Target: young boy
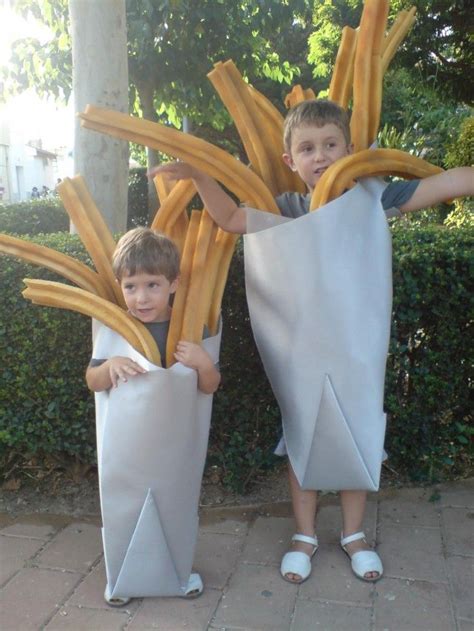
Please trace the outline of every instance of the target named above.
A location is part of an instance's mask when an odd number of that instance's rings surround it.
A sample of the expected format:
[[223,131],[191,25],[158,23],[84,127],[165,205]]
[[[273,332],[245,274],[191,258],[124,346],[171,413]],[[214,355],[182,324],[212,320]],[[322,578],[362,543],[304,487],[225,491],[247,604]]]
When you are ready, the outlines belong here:
[[[295,218],[308,213],[312,191],[322,175],[331,164],[352,153],[353,149],[350,139],[349,122],[346,112],[335,103],[322,100],[304,101],[292,108],[285,119],[283,160],[290,168],[298,173],[308,187],[308,194],[286,193],[277,197],[276,201],[283,216]],[[462,166],[422,180],[388,184],[382,195],[381,202],[387,216],[398,215],[436,204],[447,199],[474,194],[474,169]],[[290,488],[297,532],[293,540],[292,550],[284,556],[281,567],[282,577],[291,582],[300,583],[309,577],[311,570],[311,559],[318,545],[314,532],[317,497],[317,491],[302,489],[290,462],[289,467]],[[344,550],[351,558],[351,565],[355,574],[364,580],[373,581],[381,578],[383,570],[381,561],[377,554],[370,549],[361,530],[364,516],[367,495],[366,491],[345,490],[340,492],[343,521],[341,544]],[[230,232],[243,234],[247,232],[247,219],[249,208],[237,206],[212,178],[185,163],[177,162],[158,167],[150,174],[165,173],[175,179],[192,178],[203,202],[213,218],[220,227]],[[283,439],[278,446],[276,453],[282,454],[286,451]]]
[[[166,344],[171,314],[170,298],[177,290],[179,273],[179,254],[173,242],[163,235],[156,233],[150,229],[139,227],[128,232],[119,240],[113,258],[113,270],[122,290],[129,312],[146,326],[153,336],[158,346],[164,367],[166,355]],[[87,387],[96,392],[106,390],[146,371],[130,358],[117,356],[109,359],[93,358],[86,372]],[[198,389],[207,394],[213,394],[220,383],[220,374],[208,354],[200,345],[182,340],[178,342],[174,355],[177,361],[198,371]]]
[[[147,228],[140,227],[127,232],[119,241],[113,256],[113,270],[122,289],[125,301],[130,313],[144,324],[151,333],[157,344],[164,364],[166,353],[166,343],[171,315],[170,298],[177,288],[179,275],[179,254],[175,245],[165,236]],[[89,388],[95,392],[100,392],[114,388],[120,388],[120,384],[132,379],[139,379],[147,371],[131,358],[123,356],[113,356],[108,359],[93,357],[86,372],[86,380]],[[210,356],[200,345],[181,340],[178,344],[174,355],[177,361],[197,371],[197,381],[199,390],[206,394],[213,394],[220,383],[220,373]],[[198,573],[190,573],[187,585],[181,594],[185,597],[194,597],[200,595],[203,589],[202,581]],[[108,585],[104,596],[107,603],[112,606],[123,606],[131,599],[127,597],[112,597]],[[144,420],[131,418],[130,432]],[[161,483],[168,487],[165,491],[169,494],[171,488],[166,480]],[[143,453],[133,456],[141,461],[145,458]],[[121,467],[126,469],[127,465],[124,460]],[[189,461],[180,465],[190,467]],[[170,483],[174,476],[170,472]],[[150,550],[150,555],[157,551]],[[131,436],[127,442],[132,443]],[[192,506],[190,512],[193,516]]]

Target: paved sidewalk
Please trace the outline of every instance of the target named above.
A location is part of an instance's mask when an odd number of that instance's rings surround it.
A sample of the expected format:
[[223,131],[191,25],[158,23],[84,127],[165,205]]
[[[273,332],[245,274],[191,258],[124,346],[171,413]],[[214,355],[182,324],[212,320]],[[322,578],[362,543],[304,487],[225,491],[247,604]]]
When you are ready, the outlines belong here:
[[204,579],[206,589],[201,597],[190,602],[175,598],[134,600],[124,609],[111,609],[102,601],[105,579],[98,516],[71,517],[40,514],[18,516],[0,515],[0,627],[1,631],[56,630],[89,631],[196,630],[346,631],[472,631],[474,627],[473,604],[474,600],[473,569],[474,479],[428,489],[385,490],[372,497],[367,510],[366,533],[377,545],[385,566],[385,578],[376,584],[367,584],[352,577],[347,558],[338,547],[339,509],[334,495],[323,496],[317,520],[320,548],[313,562],[313,575],[301,586],[294,586],[280,579],[278,567],[293,530],[288,503],[250,507],[203,509],[195,565]]

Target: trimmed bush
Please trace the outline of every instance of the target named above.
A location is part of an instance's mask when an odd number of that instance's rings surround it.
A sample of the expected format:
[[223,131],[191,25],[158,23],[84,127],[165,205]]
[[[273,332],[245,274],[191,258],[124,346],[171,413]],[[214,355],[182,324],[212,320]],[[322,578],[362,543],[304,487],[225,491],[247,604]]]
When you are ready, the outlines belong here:
[[[472,429],[467,385],[471,360],[468,341],[469,326],[472,321],[472,299],[469,288],[473,265],[471,252],[474,236],[474,229],[411,226],[410,222],[398,221],[393,228],[394,256],[394,315],[386,384],[386,408],[389,415],[387,442],[391,467],[417,481],[431,481],[470,474],[472,470]],[[4,368],[0,387],[0,465],[6,473],[14,457],[25,458],[47,454],[93,463],[95,456],[94,402],[84,383],[84,371],[91,354],[90,320],[78,314],[32,305],[21,297],[24,276],[53,278],[53,274],[24,264],[9,257],[1,257],[0,280],[4,298],[0,306],[0,351]],[[224,327],[221,357],[223,384],[215,396],[208,464],[218,468],[226,485],[242,490],[256,473],[273,466],[277,459],[272,452],[281,431],[279,413],[259,359],[251,333],[244,291],[242,250],[239,246],[232,264],[223,305]],[[34,237],[34,241],[88,261],[78,237],[62,234]]]
[[69,231],[69,218],[60,199],[58,198],[47,198],[12,204],[0,204],[0,233],[30,234],[49,233],[65,231]]

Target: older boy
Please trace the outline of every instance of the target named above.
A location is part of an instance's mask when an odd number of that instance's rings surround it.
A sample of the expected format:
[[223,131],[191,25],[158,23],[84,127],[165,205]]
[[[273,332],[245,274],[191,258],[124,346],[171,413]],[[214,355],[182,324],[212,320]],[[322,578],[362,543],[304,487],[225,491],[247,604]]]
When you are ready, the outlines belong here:
[[[290,168],[298,173],[308,187],[308,194],[286,193],[275,198],[283,216],[295,218],[308,213],[311,193],[321,176],[331,164],[352,153],[353,149],[350,139],[349,122],[346,112],[335,103],[322,100],[313,100],[297,104],[287,115],[284,127],[284,149],[283,160]],[[421,180],[388,184],[382,195],[381,203],[388,217],[420,209],[456,197],[474,194],[474,168],[461,167]],[[317,491],[302,489],[289,463],[290,488],[298,535],[294,535],[292,550],[285,555],[282,561],[281,572],[284,578],[291,582],[299,583],[308,578],[311,571],[311,558],[316,551],[318,543],[314,533],[314,522],[316,511]],[[351,565],[355,574],[364,580],[373,581],[381,577],[383,570],[381,561],[377,554],[370,549],[361,530],[367,495],[366,491],[340,491],[343,518],[342,547],[351,558]],[[226,231],[242,234],[247,232],[248,208],[237,206],[213,179],[187,164],[178,162],[162,166],[154,170],[152,174],[163,172],[176,179],[192,178],[203,201],[214,220]],[[285,445],[281,440],[276,453],[285,454]]]

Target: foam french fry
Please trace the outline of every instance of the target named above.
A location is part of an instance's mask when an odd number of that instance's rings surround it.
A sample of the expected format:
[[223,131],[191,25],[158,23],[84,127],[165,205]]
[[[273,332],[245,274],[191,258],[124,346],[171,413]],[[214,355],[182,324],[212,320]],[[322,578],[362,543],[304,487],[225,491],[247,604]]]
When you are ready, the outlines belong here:
[[158,210],[152,222],[150,227],[154,230],[166,233],[165,227],[172,225],[177,218],[185,209],[188,204],[196,193],[196,188],[191,180],[179,180],[171,190],[169,194]]
[[379,0],[377,4],[377,10],[375,16],[375,22],[373,40],[370,77],[371,91],[369,105],[368,147],[376,140],[379,127],[382,102],[382,84],[383,80],[382,63],[382,51],[383,43],[387,22],[389,6],[389,0]]
[[284,100],[285,108],[289,109],[292,107],[305,100],[315,99],[316,95],[311,88],[303,89],[302,85],[296,84],[292,89],[286,96]]
[[169,367],[175,362],[174,355],[177,343],[181,338],[182,327],[183,323],[186,300],[189,288],[193,258],[199,227],[201,211],[192,211],[181,260],[179,284],[174,299],[171,319],[166,348],[166,366]]
[[355,152],[365,149],[369,146],[369,126],[371,91],[371,81],[372,57],[378,7],[379,0],[365,0],[363,7],[355,55],[354,66],[353,97],[353,104],[351,120],[351,136]]
[[351,155],[339,160],[328,168],[321,178],[312,194],[310,205],[311,210],[315,210],[341,195],[354,179],[362,177],[394,175],[409,179],[427,177],[442,172],[441,168],[431,164],[422,159],[411,155],[405,152],[393,149],[368,149]]
[[209,311],[208,322],[209,331],[214,334],[217,332],[221,309],[221,304],[230,265],[238,235],[226,232],[219,229],[216,239],[216,244],[220,244],[221,252],[214,288],[211,306]]
[[416,7],[412,7],[409,11],[403,11],[399,13],[383,43],[382,58],[382,73],[385,73],[398,48],[412,26],[415,20],[416,12]]
[[328,98],[337,103],[346,110],[352,91],[352,82],[354,70],[354,61],[357,39],[357,31],[346,25],[342,30],[341,39],[330,84]]
[[151,334],[142,323],[131,316],[120,307],[104,299],[78,288],[55,282],[31,279],[24,280],[27,287],[22,293],[25,298],[37,304],[75,311],[98,320],[121,335],[139,352],[156,365],[161,366],[160,354],[156,344]]
[[183,210],[177,217],[173,218],[173,221],[165,225],[163,232],[175,243],[179,251],[180,255],[182,255],[187,231],[188,230],[189,222],[188,216],[186,210]]
[[70,217],[76,228],[81,239],[88,251],[99,275],[112,290],[117,304],[121,306],[126,306],[120,287],[115,281],[111,263],[112,256],[115,245],[110,232],[91,199],[85,191],[85,186],[81,177],[77,175],[76,179],[64,178],[57,188],[59,194]]
[[0,252],[19,258],[36,265],[44,267],[60,275],[69,280],[79,287],[103,298],[114,301],[114,297],[113,293],[99,275],[83,263],[69,256],[46,247],[4,234],[0,234]]
[[155,175],[153,179],[154,183],[160,203],[162,205],[170,193],[174,185],[168,175],[160,173]]
[[181,339],[196,343],[199,343],[202,339],[204,323],[204,307],[202,304],[203,295],[202,288],[204,277],[207,271],[205,266],[211,241],[215,235],[215,226],[208,212],[204,210],[201,214],[195,249],[193,255],[190,280],[185,305],[181,335]]
[[160,124],[134,117],[111,110],[91,106],[87,106],[86,111],[79,116],[84,127],[157,149],[169,155],[187,162],[219,181],[240,199],[255,208],[259,208],[279,214],[279,209],[270,191],[257,175],[223,150],[201,139]]
[[273,160],[271,154],[272,147],[266,142],[269,131],[266,119],[260,119],[260,114],[245,82],[232,61],[228,61],[224,64],[218,63],[208,75],[208,77],[231,115],[236,126],[253,169],[263,180],[274,196],[279,192],[277,175],[272,167]]

